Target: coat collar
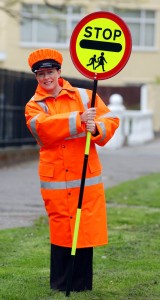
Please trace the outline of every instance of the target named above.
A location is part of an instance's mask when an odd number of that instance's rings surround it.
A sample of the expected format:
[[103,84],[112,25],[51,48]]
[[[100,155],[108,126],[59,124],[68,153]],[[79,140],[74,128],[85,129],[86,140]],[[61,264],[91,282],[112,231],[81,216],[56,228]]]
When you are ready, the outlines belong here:
[[[62,95],[66,94],[71,96],[72,99],[74,99],[75,88],[71,86],[71,84],[67,81],[62,78],[60,78],[60,84],[62,87],[61,95]],[[46,91],[38,84],[37,88],[33,97],[32,96],[32,100],[37,101],[41,101],[47,98],[52,98],[54,97],[50,94],[46,93]]]

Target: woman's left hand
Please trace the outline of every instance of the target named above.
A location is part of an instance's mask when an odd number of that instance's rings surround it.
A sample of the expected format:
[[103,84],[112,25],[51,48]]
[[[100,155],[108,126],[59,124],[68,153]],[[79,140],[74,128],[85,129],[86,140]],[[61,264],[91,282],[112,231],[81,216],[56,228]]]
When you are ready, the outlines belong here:
[[86,123],[86,130],[89,132],[91,132],[91,134],[95,134],[96,132],[96,124],[94,120],[88,120]]

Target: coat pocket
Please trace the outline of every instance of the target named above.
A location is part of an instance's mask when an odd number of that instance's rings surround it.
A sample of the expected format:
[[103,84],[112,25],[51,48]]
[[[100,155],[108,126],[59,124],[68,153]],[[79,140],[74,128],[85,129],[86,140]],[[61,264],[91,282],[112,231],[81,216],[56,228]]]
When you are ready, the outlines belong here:
[[101,162],[100,164],[99,160],[95,160],[97,159],[93,160],[89,160],[88,165],[88,166],[90,173],[95,173],[96,172],[101,173],[102,169]]
[[39,173],[40,177],[48,177],[53,178],[54,176],[54,165],[52,164],[44,163],[40,163],[39,168]]

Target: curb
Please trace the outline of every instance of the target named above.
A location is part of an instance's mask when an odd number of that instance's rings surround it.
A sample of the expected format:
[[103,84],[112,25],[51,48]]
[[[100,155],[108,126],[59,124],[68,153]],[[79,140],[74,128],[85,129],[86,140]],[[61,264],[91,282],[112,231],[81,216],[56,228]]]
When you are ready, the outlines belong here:
[[23,146],[21,147],[9,147],[1,149],[0,150],[0,168],[17,164],[18,163],[29,161],[33,160],[38,159],[38,155],[39,150],[38,146]]

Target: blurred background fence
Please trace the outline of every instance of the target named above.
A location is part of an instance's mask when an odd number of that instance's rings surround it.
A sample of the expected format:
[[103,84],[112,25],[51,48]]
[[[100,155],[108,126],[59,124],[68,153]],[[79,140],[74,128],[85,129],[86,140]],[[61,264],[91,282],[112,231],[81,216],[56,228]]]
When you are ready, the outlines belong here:
[[11,146],[17,146],[30,144],[34,144],[35,142],[27,128],[25,123],[24,112],[24,108],[26,103],[29,99],[33,92],[36,86],[36,81],[29,74],[21,72],[10,71],[1,69],[0,72],[0,147]]

